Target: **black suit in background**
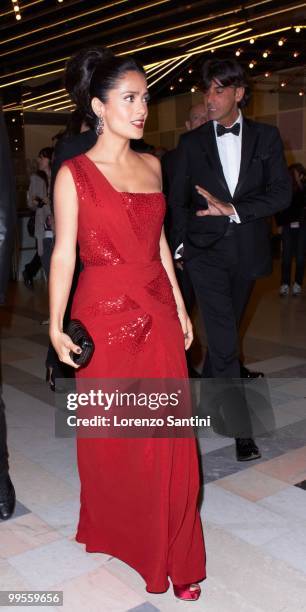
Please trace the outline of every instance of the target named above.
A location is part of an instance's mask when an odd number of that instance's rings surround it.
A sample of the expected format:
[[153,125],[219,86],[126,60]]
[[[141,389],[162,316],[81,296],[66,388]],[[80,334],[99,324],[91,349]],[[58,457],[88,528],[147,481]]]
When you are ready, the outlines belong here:
[[[270,274],[272,269],[269,232],[267,218],[290,205],[291,185],[283,153],[283,148],[278,129],[273,126],[258,123],[244,118],[242,128],[242,143],[240,172],[236,189],[232,198],[227,185],[218,152],[213,122],[209,122],[194,130],[181,136],[177,152],[176,172],[171,185],[169,199],[172,215],[172,225],[171,240],[173,251],[182,243],[184,244],[184,260],[191,278],[202,316],[206,327],[209,357],[204,365],[203,376],[239,378],[240,372],[238,357],[238,328],[240,319],[250,294],[255,279]],[[196,217],[196,210],[205,208],[205,199],[195,190],[195,185],[200,185],[221,201],[233,204],[241,220],[240,224],[230,222],[229,217],[221,216]]]
[[[11,254],[13,243],[13,237],[16,215],[15,184],[9,144],[6,129],[2,112],[0,110],[0,304],[4,304],[5,295],[11,264]],[[7,475],[9,467],[8,462],[8,453],[6,435],[5,407],[0,392],[0,483]]]
[[54,155],[51,170],[51,200],[53,204],[53,193],[56,176],[63,162],[86,152],[96,144],[97,136],[93,130],[88,130],[78,134],[66,136],[66,135],[59,139],[56,145],[55,144]]
[[[169,197],[171,183],[176,172],[177,149],[173,149],[165,153],[161,159],[162,176],[163,186],[163,192],[167,202]],[[189,315],[191,315],[195,302],[195,297],[193,288],[186,268],[181,269],[176,266],[175,269],[176,274],[183,297],[186,309]],[[171,242],[171,217],[168,205],[167,208],[164,223],[165,231],[168,242]],[[187,357],[188,359],[188,352]]]

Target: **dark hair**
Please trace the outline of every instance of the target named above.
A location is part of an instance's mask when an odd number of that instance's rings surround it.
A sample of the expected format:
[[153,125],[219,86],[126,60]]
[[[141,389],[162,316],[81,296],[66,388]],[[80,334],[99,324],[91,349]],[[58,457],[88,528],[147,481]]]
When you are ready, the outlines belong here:
[[92,98],[96,97],[104,103],[107,101],[109,90],[114,88],[118,80],[128,71],[137,71],[145,76],[145,72],[141,64],[131,57],[116,56],[109,48],[96,47],[83,50],[71,57],[67,62],[65,71],[64,82],[65,87],[74,103],[88,125],[92,128],[96,127],[98,119],[92,109],[91,104]]
[[212,60],[206,60],[202,66],[202,87],[204,92],[208,91],[212,81],[216,80],[221,83],[222,86],[227,87],[231,86],[236,87],[245,87],[245,92],[243,98],[238,104],[239,107],[245,107],[250,98],[251,92],[247,75],[241,65],[235,60],[210,59]]
[[54,149],[51,147],[45,147],[41,149],[38,154],[38,157],[43,157],[49,159],[51,162]]

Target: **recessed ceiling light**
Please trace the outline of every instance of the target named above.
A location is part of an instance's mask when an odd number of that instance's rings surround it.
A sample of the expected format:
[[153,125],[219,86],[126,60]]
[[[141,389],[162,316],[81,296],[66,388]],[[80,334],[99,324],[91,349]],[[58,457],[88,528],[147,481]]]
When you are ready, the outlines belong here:
[[252,38],[249,40],[250,44],[254,44],[255,43],[255,39],[253,38]]

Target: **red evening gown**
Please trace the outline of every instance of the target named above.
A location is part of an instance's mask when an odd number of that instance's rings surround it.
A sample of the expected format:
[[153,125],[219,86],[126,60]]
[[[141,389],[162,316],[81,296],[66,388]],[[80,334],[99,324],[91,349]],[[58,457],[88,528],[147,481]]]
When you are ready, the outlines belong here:
[[[165,211],[165,202],[162,193],[123,193],[115,190],[98,168],[86,155],[80,155],[64,163],[70,169],[76,185],[79,203],[78,238],[81,259],[84,265],[75,295],[72,310],[72,318],[78,318],[84,323],[95,341],[95,352],[89,365],[77,372],[77,377],[93,378],[187,378],[187,373],[183,337],[169,280],[160,260],[159,243]],[[205,553],[202,528],[197,507],[199,488],[199,472],[196,445],[194,438],[137,438],[127,439],[77,438],[78,465],[81,487],[81,505],[76,540],[85,544],[87,552],[102,552],[118,558],[130,565],[143,577],[150,592],[165,592],[169,585],[168,577],[176,584],[196,582],[205,578]]]

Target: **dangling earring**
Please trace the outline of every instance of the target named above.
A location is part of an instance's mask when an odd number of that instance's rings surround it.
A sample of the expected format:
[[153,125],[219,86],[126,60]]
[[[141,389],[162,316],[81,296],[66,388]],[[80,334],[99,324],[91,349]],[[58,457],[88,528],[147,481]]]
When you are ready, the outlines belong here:
[[103,134],[104,130],[104,120],[102,115],[98,117],[98,120],[95,131],[98,136],[102,134]]

